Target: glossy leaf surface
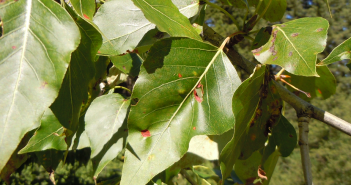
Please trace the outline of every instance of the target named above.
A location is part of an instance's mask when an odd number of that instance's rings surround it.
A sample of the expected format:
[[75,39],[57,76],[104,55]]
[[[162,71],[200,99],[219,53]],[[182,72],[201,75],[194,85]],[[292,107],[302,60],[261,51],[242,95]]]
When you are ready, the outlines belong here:
[[[146,33],[155,28],[155,25],[146,19],[142,11],[130,0],[113,0],[105,2],[99,9],[94,18],[94,22],[100,29],[108,39],[104,38],[103,44],[99,51],[100,55],[118,55],[132,51],[137,47],[143,38]],[[173,3],[180,9],[179,11],[189,18],[197,14],[199,7],[198,0],[193,1],[187,0],[182,1],[178,0],[173,0]],[[155,38],[159,37],[161,33],[156,30],[152,35],[151,33],[151,38]]]
[[241,81],[226,55],[215,47],[195,40],[182,38],[171,38],[155,43],[142,67],[141,72],[133,90],[131,111],[128,118],[129,136],[128,135],[129,146],[126,152],[126,159],[123,170],[121,184],[145,184],[153,177],[180,159],[187,152],[190,139],[196,135],[220,134],[232,128],[234,120],[231,108],[231,98]]
[[0,92],[0,170],[2,169],[21,140],[25,133],[39,126],[40,118],[44,112],[56,98],[60,88],[65,73],[69,63],[71,54],[76,48],[80,40],[79,30],[73,20],[69,15],[60,5],[53,1],[49,0],[29,0],[27,1],[1,1],[0,6],[0,16],[4,24],[3,35],[0,40],[0,74],[1,78],[0,83],[0,87],[5,87]]
[[69,132],[64,134],[67,136],[66,141],[69,146],[71,145],[71,141],[73,134],[77,131],[79,123],[79,119],[81,111],[82,106],[87,103],[88,99],[88,89],[89,83],[94,77],[95,69],[94,67],[95,57],[99,48],[100,48],[102,42],[102,38],[99,32],[90,24],[80,17],[76,15],[71,11],[72,16],[76,19],[77,25],[79,26],[81,35],[81,42],[76,50],[72,53],[71,62],[64,79],[58,96],[54,103],[51,105],[51,109],[61,124],[65,128],[69,130]]
[[[286,81],[296,87],[305,92],[311,93],[310,94],[312,98],[319,97],[323,99],[327,99],[328,98],[336,92],[336,86],[337,86],[335,77],[334,76],[328,68],[327,66],[317,66],[316,69],[317,72],[320,77],[308,77],[293,75],[294,74],[286,73],[286,74],[291,76],[291,79],[285,79]],[[294,89],[289,86],[287,86],[288,89],[293,92],[301,98],[305,100],[310,101],[311,99],[309,98],[304,94]]]
[[128,74],[133,77],[139,76],[138,75],[140,71],[140,67],[143,62],[143,61],[139,55],[134,53],[130,53],[122,56],[114,56],[110,57],[111,61],[114,65],[117,68],[121,71],[126,74]]
[[47,109],[44,114],[41,120],[41,125],[40,127],[30,139],[28,143],[24,148],[19,151],[19,154],[38,151],[42,151],[50,149],[61,150],[65,150],[67,149],[67,145],[64,140],[66,136],[63,136],[63,131],[64,129],[56,117],[51,110],[52,109]]
[[97,98],[93,101],[86,114],[85,118],[86,124],[85,129],[90,141],[91,153],[91,158],[93,162],[94,177],[97,177],[102,170],[111,160],[115,158],[120,151],[125,147],[127,134],[127,126],[125,123],[125,119],[127,115],[127,110],[131,101],[124,99],[121,95],[117,94],[109,94]]
[[351,59],[351,38],[348,39],[335,48],[333,50],[321,63],[318,64],[320,65],[326,65],[339,61],[347,59]]
[[318,76],[316,69],[317,54],[323,51],[326,45],[327,31],[329,25],[327,20],[317,17],[312,18],[303,18],[281,24],[274,25],[271,37],[267,44],[253,51],[254,56],[261,64],[274,64],[279,65],[289,72],[296,75],[307,76]]
[[141,9],[145,16],[150,22],[154,23],[161,32],[166,32],[170,35],[174,37],[188,37],[193,39],[202,40],[200,36],[192,26],[186,16],[180,13],[178,8],[173,4],[171,0],[165,0],[161,1],[157,0],[133,0],[134,4]]

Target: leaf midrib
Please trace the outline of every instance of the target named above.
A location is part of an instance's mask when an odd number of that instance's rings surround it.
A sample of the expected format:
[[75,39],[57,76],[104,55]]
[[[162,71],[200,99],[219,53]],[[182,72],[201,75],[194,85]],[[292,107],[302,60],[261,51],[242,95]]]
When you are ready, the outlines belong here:
[[[150,154],[154,149],[157,145],[159,143],[160,139],[165,132],[169,127],[174,118],[182,107],[185,102],[195,89],[204,76],[205,76],[217,57],[222,51],[223,50],[219,49],[214,56],[210,62],[207,66],[205,70],[199,78],[199,79],[194,86],[189,92],[187,95],[179,105],[177,109],[173,114],[169,121],[168,121],[167,125],[164,130],[159,134],[162,135],[158,138],[153,146],[149,151],[147,155],[149,156]],[[144,159],[139,167],[136,171],[134,175],[133,174],[132,179],[134,179],[134,178],[141,168],[146,160],[147,159]]]

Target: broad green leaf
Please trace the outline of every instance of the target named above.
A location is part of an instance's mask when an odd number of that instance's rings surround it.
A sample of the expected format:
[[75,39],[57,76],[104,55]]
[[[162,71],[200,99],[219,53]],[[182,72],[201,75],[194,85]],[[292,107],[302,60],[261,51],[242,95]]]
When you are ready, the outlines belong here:
[[182,15],[177,7],[173,4],[171,0],[161,0],[163,1],[155,0],[133,0],[134,4],[141,9],[145,16],[150,22],[154,23],[161,32],[167,32],[170,36],[175,37],[187,37],[201,41],[202,39],[192,26],[186,16]]
[[267,43],[270,38],[272,29],[272,27],[264,27],[266,28],[261,28],[257,34],[253,43],[252,44],[251,49],[253,50],[259,48]]
[[129,146],[126,151],[126,159],[124,165],[121,184],[145,184],[153,177],[177,161],[187,152],[190,139],[196,135],[208,135],[221,134],[233,127],[234,118],[232,112],[230,99],[241,82],[233,66],[223,51],[211,45],[191,39],[181,38],[162,39],[151,48],[146,60],[143,64],[139,77],[134,87],[132,98],[132,106],[128,121],[129,133],[128,138]]
[[211,140],[209,136],[203,135],[196,135],[198,136],[194,136],[190,141],[189,146],[188,153],[192,153],[197,155],[207,160],[218,160],[219,157],[218,144],[212,140]]
[[267,44],[253,51],[255,57],[261,64],[274,64],[279,65],[289,72],[296,75],[307,76],[318,76],[316,69],[317,54],[323,51],[326,45],[327,34],[327,30],[329,26],[328,21],[319,17],[314,17],[312,18],[304,18],[298,19],[282,24],[274,25],[271,37]]
[[[317,66],[316,69],[317,72],[320,77],[309,77],[299,76],[288,73],[286,73],[286,74],[291,76],[291,80],[290,78],[286,79],[285,80],[302,91],[310,93],[310,94],[312,98],[319,97],[325,99],[329,98],[331,95],[335,94],[336,90],[336,80],[334,76],[330,71],[327,66]],[[308,101],[312,100],[309,98],[304,94],[294,89],[289,86],[287,86],[289,90],[293,92],[301,98],[307,101]]]
[[130,101],[125,99],[119,94],[109,94],[97,98],[93,101],[86,114],[85,118],[86,124],[85,128],[87,134],[90,141],[91,153],[91,158],[93,162],[94,177],[96,178],[98,175],[107,164],[118,155],[119,152],[125,147],[127,134],[127,126],[125,120]]
[[114,65],[117,68],[124,73],[128,74],[133,77],[139,76],[138,75],[140,71],[140,67],[143,62],[143,61],[139,55],[134,53],[130,53],[122,56],[114,56],[110,57],[111,61]]
[[85,130],[85,122],[84,120],[85,114],[83,115],[81,115],[79,119],[79,126],[77,132],[75,134],[72,139],[73,143],[71,146],[70,150],[77,149],[79,150],[85,148],[90,147],[90,143],[89,139]]
[[10,175],[16,171],[30,156],[31,155],[25,154],[18,154],[18,151],[22,149],[27,143],[32,136],[34,132],[35,131],[30,131],[24,136],[16,149],[12,154],[10,158],[2,170],[0,170],[0,178],[8,184],[10,184]]
[[30,152],[40,151],[49,150],[47,149],[63,150],[67,149],[67,145],[65,142],[65,138],[63,135],[63,131],[64,129],[56,117],[52,112],[51,109],[48,108],[45,112],[41,120],[41,125],[39,129],[35,132],[33,136],[25,147],[19,151],[19,154],[22,154]]
[[23,1],[8,0],[0,2],[0,16],[3,22],[3,35],[0,39],[0,74],[1,78],[0,83],[0,87],[4,87],[0,92],[0,170],[2,169],[18,145],[25,133],[39,126],[40,119],[46,109],[50,106],[57,96],[63,79],[70,60],[71,53],[75,50],[79,43],[80,39],[79,30],[70,15],[57,3],[51,0],[29,0]]
[[100,34],[93,26],[77,15],[72,11],[70,11],[71,15],[75,18],[76,22],[80,29],[81,37],[81,42],[77,49],[72,53],[71,62],[64,79],[58,96],[54,103],[51,105],[51,109],[64,128],[69,130],[66,134],[66,141],[69,147],[71,144],[71,140],[73,135],[78,129],[80,115],[82,106],[88,102],[88,89],[89,83],[94,77],[95,70],[94,67],[95,57],[99,48],[100,48],[102,42],[102,38]]
[[234,134],[233,138],[229,142],[222,151],[220,155],[220,166],[222,173],[224,179],[229,176],[236,161],[239,157],[241,153],[242,144],[241,139],[245,137],[242,136],[247,136],[247,128],[252,118],[256,111],[257,106],[260,100],[260,91],[261,87],[264,82],[266,70],[266,66],[257,66],[252,76],[244,81],[235,92],[232,99],[233,105],[232,103],[233,108],[232,109],[235,117]]
[[70,0],[70,2],[72,5],[77,14],[86,19],[91,20],[92,20],[93,17],[96,10],[95,0]]
[[278,147],[278,151],[280,152],[282,157],[286,157],[289,156],[294,149],[297,143],[297,136],[296,131],[292,124],[282,115],[281,116],[277,125],[272,128],[272,136],[277,147]]
[[326,58],[319,63],[319,65],[326,65],[339,61],[347,59],[351,59],[351,38],[348,39],[335,48],[333,50]]
[[[144,36],[146,34],[151,30],[155,28],[155,25],[151,23],[148,19],[146,19],[142,11],[130,0],[112,0],[108,1],[101,6],[93,19],[95,24],[96,24],[108,39],[104,38],[103,44],[99,51],[100,55],[119,55],[125,53],[133,51],[137,46],[146,45],[141,43]],[[187,0],[173,0],[173,3],[180,9],[179,11],[189,18],[197,14],[199,10],[199,0],[193,0],[195,1]],[[149,37],[154,38],[156,42],[157,38],[162,38],[164,34],[155,29],[152,34],[149,34]]]
[[[261,5],[259,8],[258,13],[261,17],[263,13],[265,14],[263,16],[263,18],[266,20],[271,22],[275,22],[280,21],[282,17],[283,17],[287,7],[287,1],[285,0],[263,0]],[[251,6],[253,6],[257,7],[259,3],[260,0],[249,0]],[[268,8],[265,13],[264,12],[264,11],[267,7],[269,7]]]
[[55,149],[50,149],[48,150],[35,152],[35,156],[36,155],[39,162],[45,169],[47,172],[52,173],[55,171],[58,166],[60,162],[63,158],[64,151],[54,150]]

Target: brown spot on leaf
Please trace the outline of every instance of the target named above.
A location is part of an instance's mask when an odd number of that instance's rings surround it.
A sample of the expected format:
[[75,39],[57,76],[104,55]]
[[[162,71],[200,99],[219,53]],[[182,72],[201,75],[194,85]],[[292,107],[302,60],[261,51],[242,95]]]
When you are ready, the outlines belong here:
[[319,32],[323,30],[323,28],[319,28],[315,31]]
[[151,135],[149,130],[142,130],[141,133],[143,137],[150,137]]
[[126,70],[126,68],[127,67],[123,66],[123,69]]
[[269,180],[268,179],[266,175],[266,172],[260,167],[262,166],[259,166],[258,171],[258,177],[265,180]]
[[178,77],[181,78],[182,78],[182,76],[179,72],[178,74]]
[[320,89],[319,88],[318,91],[321,95],[322,93]]
[[289,134],[289,137],[292,138],[294,136],[291,134]]
[[291,52],[289,52],[289,56],[291,57],[293,53]]
[[196,130],[196,127],[191,128],[194,130]]
[[261,47],[253,50],[252,49],[252,53],[254,53],[254,54],[259,52],[264,48]]
[[287,26],[283,24],[279,26],[282,27],[282,28]]
[[45,87],[48,83],[45,81],[41,84],[40,88],[45,88]]
[[296,37],[300,34],[298,33],[294,33],[290,35],[293,37]]
[[278,57],[276,57],[272,60],[274,61],[277,60]]

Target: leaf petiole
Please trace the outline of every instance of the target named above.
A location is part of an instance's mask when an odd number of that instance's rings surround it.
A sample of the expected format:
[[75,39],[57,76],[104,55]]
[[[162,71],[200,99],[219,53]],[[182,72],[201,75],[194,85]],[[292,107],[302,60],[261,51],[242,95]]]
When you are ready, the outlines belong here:
[[282,78],[280,78],[280,82],[281,81],[286,84],[288,85],[295,90],[296,90],[304,94],[309,98],[311,98],[311,96],[309,92],[305,92],[299,89],[291,84],[287,82]]
[[132,93],[133,92],[129,89],[125,87],[121,86],[115,86],[114,89],[122,89],[128,91],[131,95]]

